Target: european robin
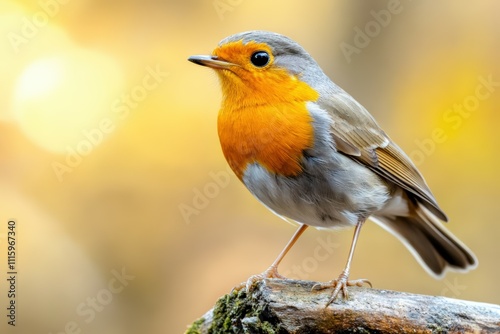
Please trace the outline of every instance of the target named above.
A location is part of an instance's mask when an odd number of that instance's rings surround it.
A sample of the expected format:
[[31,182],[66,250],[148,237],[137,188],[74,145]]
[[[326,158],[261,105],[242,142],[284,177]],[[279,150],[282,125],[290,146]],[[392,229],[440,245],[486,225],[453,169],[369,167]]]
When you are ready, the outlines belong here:
[[397,237],[403,243],[430,274],[440,278],[448,269],[466,271],[478,265],[475,255],[444,227],[441,221],[448,221],[447,217],[439,206],[421,174],[409,158],[388,136],[364,107],[328,78],[312,57],[296,42],[280,34],[263,31],[249,31],[230,36],[222,40],[211,55],[191,56],[189,61],[215,69],[220,80],[223,95],[221,108],[218,115],[218,133],[223,153],[232,170],[254,196],[278,216],[300,223],[300,226],[273,264],[264,273],[250,277],[246,286],[261,278],[285,278],[278,273],[279,263],[308,226],[333,229],[355,227],[353,239],[345,268],[338,278],[329,282],[315,285],[317,289],[334,288],[329,304],[341,293],[347,299],[347,286],[370,284],[366,279],[348,280],[353,254],[361,228],[368,217]]

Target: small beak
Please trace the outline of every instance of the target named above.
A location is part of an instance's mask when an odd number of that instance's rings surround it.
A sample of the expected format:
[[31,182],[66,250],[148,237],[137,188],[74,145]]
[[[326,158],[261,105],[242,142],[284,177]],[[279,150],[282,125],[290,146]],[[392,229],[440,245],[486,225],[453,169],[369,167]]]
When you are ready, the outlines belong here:
[[188,60],[196,64],[209,67],[216,69],[229,69],[234,66],[238,66],[237,65],[232,63],[221,60],[216,56],[208,55],[195,55],[189,57]]

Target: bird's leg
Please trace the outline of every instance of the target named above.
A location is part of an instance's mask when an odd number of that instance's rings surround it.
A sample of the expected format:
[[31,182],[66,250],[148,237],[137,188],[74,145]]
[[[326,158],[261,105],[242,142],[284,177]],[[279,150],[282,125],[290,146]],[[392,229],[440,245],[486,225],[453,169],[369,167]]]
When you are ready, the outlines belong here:
[[316,289],[320,290],[333,287],[335,288],[329,301],[327,302],[326,307],[334,301],[338,296],[341,291],[345,300],[348,298],[347,286],[361,286],[366,283],[372,287],[371,283],[366,279],[361,279],[349,281],[348,279],[352,260],[358,237],[362,226],[365,220],[360,220],[357,224],[355,230],[349,253],[348,259],[345,268],[338,278],[328,282],[315,284],[312,289]]
[[234,288],[233,290],[240,290],[244,287],[246,287],[246,292],[250,291],[251,287],[256,281],[268,278],[288,279],[278,273],[278,267],[280,263],[288,252],[306,229],[307,229],[308,225],[302,224],[297,230],[284,248],[275,260],[267,270],[260,274],[251,276],[246,282],[247,283],[242,283]]
[[267,274],[265,273],[271,274],[265,277],[267,278],[281,278],[285,279],[285,277],[279,274],[278,271],[278,267],[281,262],[290,249],[291,249],[296,242],[306,229],[307,229],[308,225],[302,224],[297,230],[289,241],[285,247],[278,256],[268,269],[262,274]]

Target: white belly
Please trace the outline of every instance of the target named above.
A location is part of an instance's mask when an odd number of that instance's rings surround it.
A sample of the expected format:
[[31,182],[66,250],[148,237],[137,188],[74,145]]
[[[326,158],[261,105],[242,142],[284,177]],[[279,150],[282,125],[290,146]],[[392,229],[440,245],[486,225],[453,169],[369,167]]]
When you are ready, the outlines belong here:
[[361,219],[365,219],[373,213],[378,211],[387,203],[390,198],[389,190],[386,183],[372,171],[341,154],[334,152],[334,156],[326,163],[324,159],[308,158],[304,160],[304,172],[297,177],[288,177],[278,176],[270,173],[263,167],[257,163],[249,165],[244,174],[243,181],[249,190],[264,204],[271,210],[278,214],[307,225],[324,228],[340,228],[353,226]]

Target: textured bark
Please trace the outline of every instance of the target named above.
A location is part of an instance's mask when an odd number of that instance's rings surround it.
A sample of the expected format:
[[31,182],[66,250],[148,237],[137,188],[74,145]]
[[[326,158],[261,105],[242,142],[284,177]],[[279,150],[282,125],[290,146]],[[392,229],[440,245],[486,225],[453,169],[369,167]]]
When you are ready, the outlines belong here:
[[215,307],[191,325],[186,333],[321,333],[500,333],[500,305],[489,304],[458,300],[444,297],[428,296],[367,288],[349,287],[349,300],[339,300],[325,308],[332,290],[311,291],[314,282],[283,280],[265,280],[255,283],[249,295],[244,291],[234,292],[220,298]]

